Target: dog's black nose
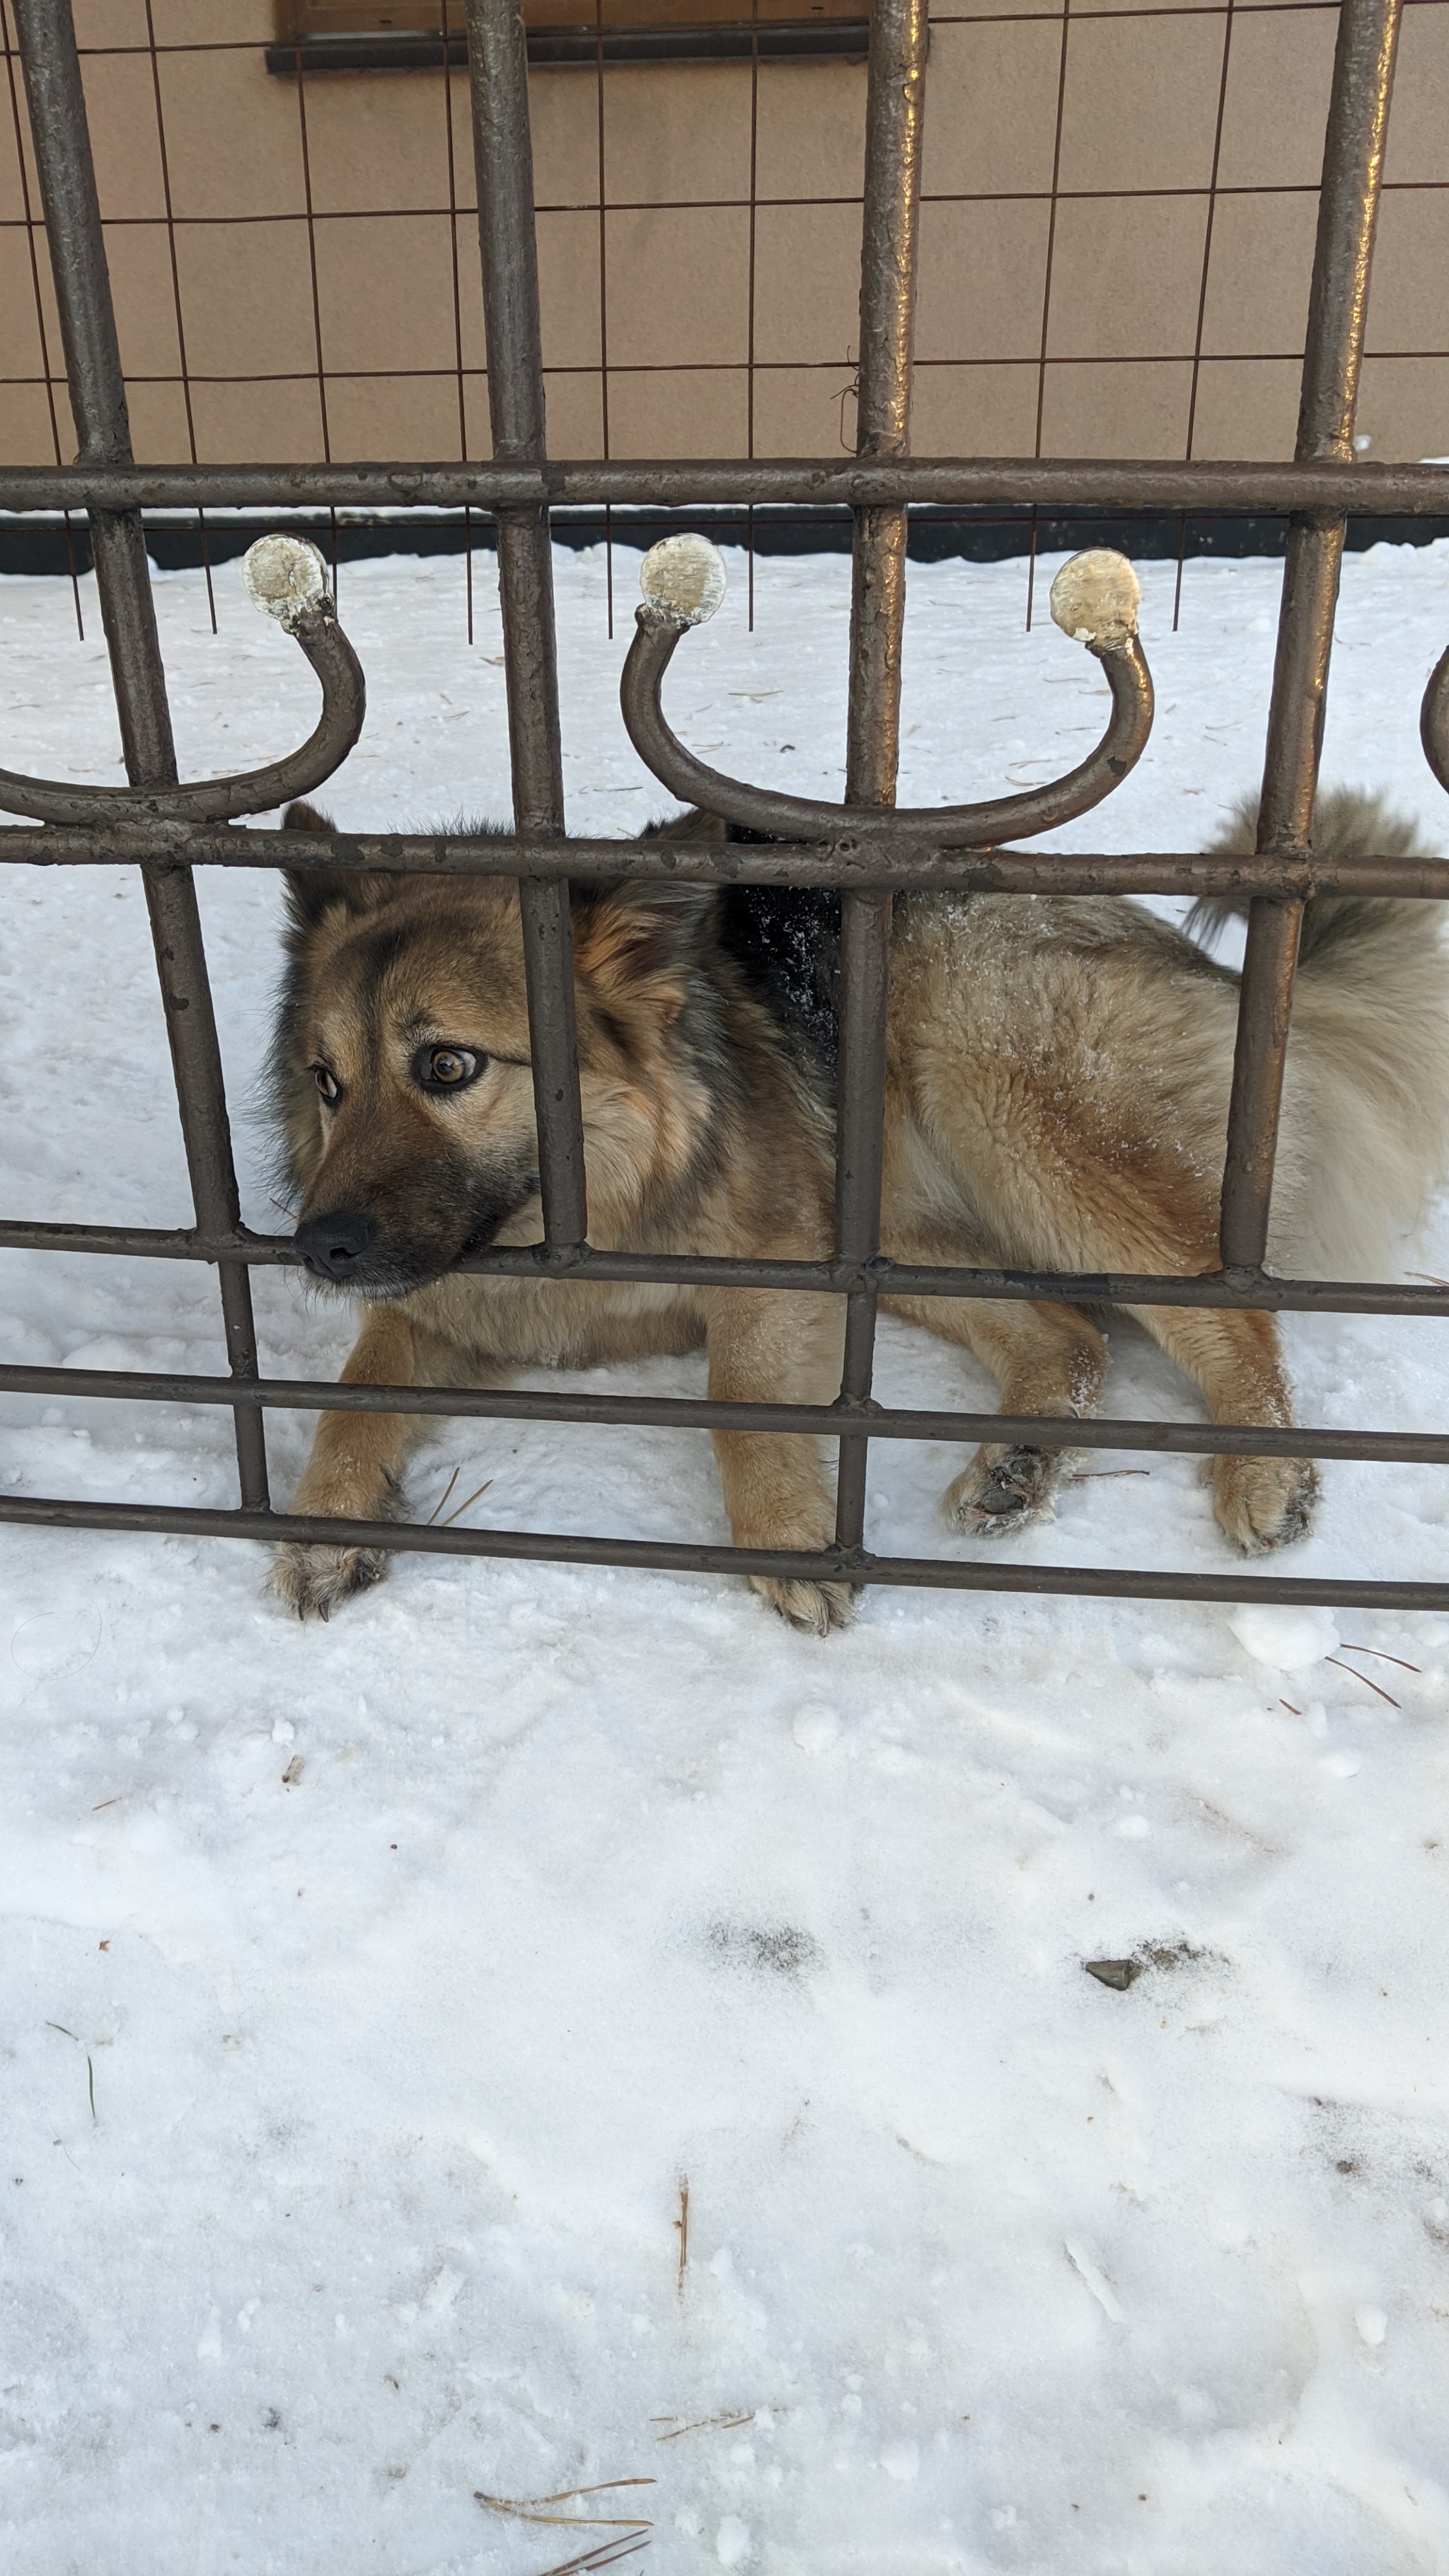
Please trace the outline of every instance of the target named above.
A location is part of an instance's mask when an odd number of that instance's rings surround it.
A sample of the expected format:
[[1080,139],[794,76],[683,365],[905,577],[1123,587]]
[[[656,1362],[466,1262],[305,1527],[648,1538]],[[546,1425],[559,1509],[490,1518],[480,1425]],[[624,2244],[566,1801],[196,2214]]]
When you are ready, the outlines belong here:
[[376,1231],[369,1219],[361,1213],[343,1209],[311,1217],[298,1226],[293,1240],[304,1264],[314,1275],[343,1283],[353,1276]]

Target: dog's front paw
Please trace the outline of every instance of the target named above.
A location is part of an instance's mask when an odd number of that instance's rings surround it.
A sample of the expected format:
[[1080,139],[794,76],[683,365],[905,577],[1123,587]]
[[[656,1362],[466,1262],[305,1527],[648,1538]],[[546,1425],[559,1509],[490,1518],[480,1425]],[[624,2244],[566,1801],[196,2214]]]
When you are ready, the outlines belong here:
[[854,1614],[854,1598],[849,1584],[752,1577],[753,1586],[790,1625],[804,1633],[822,1637],[849,1624]]
[[1311,1461],[1285,1458],[1221,1456],[1210,1462],[1214,1513],[1224,1532],[1246,1555],[1264,1554],[1304,1537],[1311,1528],[1321,1488],[1317,1468]]
[[947,1517],[955,1526],[979,1536],[1004,1536],[1053,1515],[1052,1498],[1060,1476],[1064,1453],[1019,1446],[1010,1449],[983,1447],[949,1489],[942,1504]]
[[358,1548],[341,1548],[318,1544],[285,1544],[278,1549],[271,1574],[271,1589],[294,1609],[301,1620],[315,1614],[325,1622],[343,1601],[385,1579],[389,1561],[382,1551]]

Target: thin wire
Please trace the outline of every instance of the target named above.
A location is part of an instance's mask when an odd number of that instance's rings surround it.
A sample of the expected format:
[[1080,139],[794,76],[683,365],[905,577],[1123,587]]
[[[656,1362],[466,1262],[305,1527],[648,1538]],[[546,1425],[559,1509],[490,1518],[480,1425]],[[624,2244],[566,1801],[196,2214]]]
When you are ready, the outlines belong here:
[[[315,379],[317,387],[324,462],[332,462],[316,246],[315,214],[311,179],[309,143],[301,44],[295,47],[297,95],[315,351]],[[338,523],[334,507],[329,510],[331,571],[334,603],[338,593]],[[282,380],[252,378],[253,382]]]
[[[605,101],[603,40],[603,0],[595,0],[595,51],[597,111],[600,394],[602,455],[606,461],[610,454],[607,258],[607,216]],[[614,638],[614,602],[611,505],[605,505],[606,618],[608,638]]]
[[[750,116],[746,394],[747,398],[747,456],[753,460],[756,453],[755,387],[756,361],[756,284],[759,44],[759,0],[751,0]],[[753,634],[755,622],[755,505],[749,505],[747,519],[747,631]]]
[[[1038,459],[1042,455],[1046,375],[1055,244],[1072,0],[1062,0],[1061,39],[1047,238],[1044,272],[1041,326],[1037,372],[1037,396],[1033,455]],[[1039,526],[1038,508],[1032,505],[1025,625],[1027,633],[1032,630]]]
[[[199,462],[186,349],[186,341],[160,78],[154,31],[153,0],[145,0],[145,6],[164,206],[183,401],[191,463]],[[204,509],[197,508],[197,517],[212,634],[219,632]]]
[[[460,461],[468,461],[466,396],[461,309],[461,295],[452,76],[449,18],[450,0],[441,0],[442,16],[445,127],[448,182],[451,273],[455,345]],[[474,641],[472,510],[464,506],[466,639],[471,647]]]
[[[42,365],[45,371],[43,379],[55,462],[58,467],[63,462],[52,372],[35,234],[35,226],[26,160],[6,0],[0,0],[0,30],[3,34],[17,157],[17,164],[32,281],[36,322]],[[85,638],[70,511],[62,513],[78,638],[83,644]]]
[[[1226,1],[1220,83],[1206,213],[1184,461],[1192,461],[1207,296],[1232,42],[1234,0]],[[1188,513],[1184,510],[1180,522],[1172,624],[1173,633],[1179,630]]]

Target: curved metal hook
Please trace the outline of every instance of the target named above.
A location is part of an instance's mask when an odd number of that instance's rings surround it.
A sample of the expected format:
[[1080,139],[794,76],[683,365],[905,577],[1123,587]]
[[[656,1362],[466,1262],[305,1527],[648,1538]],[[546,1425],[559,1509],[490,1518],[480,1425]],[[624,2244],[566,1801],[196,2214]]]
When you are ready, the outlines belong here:
[[1439,784],[1449,793],[1449,650],[1446,650],[1433,671],[1425,690],[1421,711],[1420,734],[1425,756]]
[[338,623],[320,552],[306,541],[276,534],[254,543],[243,563],[250,598],[293,634],[323,686],[323,711],[313,734],[297,751],[269,765],[233,776],[153,789],[84,785],[32,778],[0,769],[0,810],[59,825],[138,820],[220,822],[279,806],[317,787],[334,772],[359,736],[365,712],[365,676]]
[[[1153,719],[1153,684],[1135,632],[1140,586],[1129,562],[1105,548],[1076,556],[1060,570],[1050,592],[1053,620],[1101,660],[1111,688],[1112,708],[1106,731],[1090,757],[1062,778],[1039,789],[967,805],[870,811],[872,836],[918,840],[925,834],[944,847],[974,847],[1048,830],[1087,811],[1105,798],[1132,769],[1146,744]],[[724,776],[697,760],[677,739],[661,712],[661,683],[683,633],[712,616],[725,592],[725,568],[716,548],[702,536],[682,535],[656,544],[640,567],[644,600],[621,680],[621,708],[631,740],[652,773],[680,799],[775,839],[832,839],[859,809],[759,789]]]

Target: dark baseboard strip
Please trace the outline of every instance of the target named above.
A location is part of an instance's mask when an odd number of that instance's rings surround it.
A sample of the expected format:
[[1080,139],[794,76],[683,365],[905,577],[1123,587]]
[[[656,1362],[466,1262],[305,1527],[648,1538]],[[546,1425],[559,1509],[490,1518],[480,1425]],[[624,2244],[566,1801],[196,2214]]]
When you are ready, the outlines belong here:
[[[275,516],[208,514],[204,539],[194,520],[147,517],[147,549],[158,570],[193,568],[239,557],[261,532],[281,530],[310,537],[325,554],[343,562],[396,555],[418,556],[493,551],[494,523],[477,515],[467,527],[461,517],[339,517],[334,531],[327,514],[278,512]],[[1179,514],[1039,513],[1034,550],[1043,556],[1109,545],[1139,561],[1283,556],[1289,522],[1282,516],[1207,514],[1183,522]],[[938,510],[925,506],[910,513],[909,554],[917,562],[963,559],[982,563],[1024,558],[1034,549],[1030,509]],[[59,517],[0,519],[0,574],[54,575],[93,568],[87,522],[77,514],[68,535]],[[759,557],[849,552],[852,532],[848,510],[754,511],[753,548]],[[751,539],[749,513],[743,507],[675,513],[618,509],[611,515],[614,544],[642,549],[684,525],[701,529],[723,545],[745,547]],[[1361,517],[1348,520],[1348,550],[1363,551],[1378,543],[1423,545],[1449,536],[1449,517]],[[554,542],[580,551],[605,541],[603,510],[572,510],[553,513]]]
[[[601,58],[605,65],[750,60],[757,52],[759,60],[844,59],[864,62],[868,53],[868,19],[808,17],[796,19],[722,21],[660,27],[616,25],[597,30],[594,25],[530,28],[527,34],[528,61],[532,67],[594,67]],[[314,36],[265,48],[266,70],[281,77],[345,71],[433,69],[467,63],[464,35],[376,34]]]

